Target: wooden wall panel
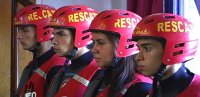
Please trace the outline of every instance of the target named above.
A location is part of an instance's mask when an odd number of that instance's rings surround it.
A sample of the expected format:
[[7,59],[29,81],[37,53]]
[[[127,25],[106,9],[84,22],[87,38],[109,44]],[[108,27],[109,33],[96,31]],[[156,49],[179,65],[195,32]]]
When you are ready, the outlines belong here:
[[20,44],[19,42],[19,74],[21,75],[22,72],[24,68],[29,62],[32,58],[32,53],[28,51],[24,50],[23,49]]
[[10,28],[11,22],[11,0],[0,0],[0,14],[1,12],[0,17],[0,64],[1,62],[0,67],[0,77],[1,81],[0,88],[1,92],[0,90],[0,97],[9,97],[10,93],[10,53],[11,55],[10,50],[11,44],[10,46],[11,40],[10,42],[11,32],[10,34],[11,30]]
[[[10,78],[11,56],[10,57],[11,53],[11,7],[12,9],[11,4],[12,0],[0,0],[0,64],[0,77],[1,81],[0,86],[0,97],[9,97],[10,95]],[[31,54],[29,52],[25,51],[19,45],[19,61],[20,67],[19,74],[21,74],[21,72],[25,66],[31,58]]]

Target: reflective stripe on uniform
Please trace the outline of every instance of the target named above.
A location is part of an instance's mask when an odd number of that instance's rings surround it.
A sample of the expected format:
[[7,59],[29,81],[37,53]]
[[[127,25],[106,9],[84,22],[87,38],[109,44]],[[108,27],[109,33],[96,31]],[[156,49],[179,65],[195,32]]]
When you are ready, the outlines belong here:
[[124,88],[121,90],[121,94],[124,95],[125,95],[126,91],[127,93],[127,88]]
[[72,78],[74,79],[86,86],[88,86],[89,82],[88,80],[78,75],[76,75]]
[[46,73],[44,71],[39,68],[35,71],[35,72],[45,79],[46,79]]

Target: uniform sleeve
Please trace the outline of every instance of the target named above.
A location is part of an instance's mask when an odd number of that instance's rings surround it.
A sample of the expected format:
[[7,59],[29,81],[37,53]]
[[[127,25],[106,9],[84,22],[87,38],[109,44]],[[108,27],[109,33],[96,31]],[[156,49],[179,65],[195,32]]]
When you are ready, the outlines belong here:
[[57,66],[56,66],[52,68],[51,68],[46,77],[45,88],[44,93],[45,91],[45,96],[47,92],[52,79],[53,79],[53,78],[56,74],[63,66],[59,65]]
[[134,85],[133,85],[130,87],[129,88],[124,96],[125,97],[146,97],[149,93],[152,88],[152,84],[148,83],[141,82],[139,83],[138,83]]

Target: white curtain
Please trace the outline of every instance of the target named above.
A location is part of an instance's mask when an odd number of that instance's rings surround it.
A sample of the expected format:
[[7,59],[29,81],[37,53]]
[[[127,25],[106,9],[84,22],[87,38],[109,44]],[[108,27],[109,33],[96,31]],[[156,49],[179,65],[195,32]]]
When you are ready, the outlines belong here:
[[63,6],[70,5],[74,5],[81,4],[86,5],[97,10],[102,11],[108,9],[127,9],[127,0],[36,0],[36,3],[39,4],[45,4],[53,6],[56,8],[59,8]]
[[197,7],[196,6],[195,1],[193,0],[184,0],[184,17],[190,20],[195,26],[196,28],[197,26],[196,30],[198,34],[196,35],[199,37],[199,41],[198,50],[194,59],[188,62],[187,62],[186,66],[192,71],[200,75],[200,69],[199,71],[200,65],[200,34],[199,36],[200,32],[200,18]]

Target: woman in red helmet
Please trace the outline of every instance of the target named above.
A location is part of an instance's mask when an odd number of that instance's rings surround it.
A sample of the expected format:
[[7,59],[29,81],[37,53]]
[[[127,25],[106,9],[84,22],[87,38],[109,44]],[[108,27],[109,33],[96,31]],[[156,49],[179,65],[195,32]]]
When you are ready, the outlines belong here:
[[48,26],[53,13],[55,12],[55,8],[52,7],[47,5],[41,5],[37,4],[39,5],[33,5],[26,7],[22,9],[16,14],[15,21],[15,27],[17,27],[17,37],[23,48],[24,49],[29,51],[33,53],[33,60],[29,62],[29,63],[25,68],[22,74],[20,82],[17,90],[15,94],[15,96],[20,97],[30,97],[28,96],[35,97],[44,97],[45,86],[47,85],[52,78],[53,77],[46,77],[47,75],[55,73],[60,67],[61,69],[63,62],[64,64],[65,59],[64,57],[60,57],[56,55],[52,48],[52,44],[50,39],[53,37],[52,30],[54,29],[48,28]]
[[171,14],[154,14],[146,17],[141,20],[138,24],[133,34],[133,39],[137,41],[137,45],[140,51],[136,56],[136,60],[138,65],[138,70],[143,74],[147,76],[154,76],[153,83],[153,90],[152,97],[200,97],[200,76],[197,75],[189,71],[184,65],[184,63],[193,58],[197,49],[198,39],[196,38],[195,31],[192,25],[188,20],[183,17],[177,15]]
[[93,19],[98,13],[97,11],[87,6],[83,5],[72,5],[70,6],[65,6],[60,8],[53,14],[51,22],[49,26],[54,29],[54,37],[52,40],[53,45],[54,43],[53,49],[54,47],[55,52],[61,56],[66,57],[67,60],[66,60],[64,68],[57,73],[48,90],[47,97],[82,97],[83,94],[89,82],[97,70],[100,69],[95,63],[93,55],[91,51],[87,47],[88,45],[92,43],[91,36],[92,38],[91,32],[87,32],[86,30],[88,29],[90,24]]
[[90,26],[89,31],[91,31],[93,35],[92,39],[94,43],[94,45],[92,49],[97,65],[104,69],[104,72],[100,75],[92,82],[90,84],[87,89],[87,90],[84,95],[84,97],[146,97],[148,94],[151,88],[151,79],[143,76],[138,73],[135,73],[135,68],[136,64],[134,62],[134,58],[133,54],[137,53],[137,48],[135,42],[131,40],[132,36],[132,32],[134,29],[136,25],[141,19],[138,15],[128,11],[124,10],[119,10],[115,9],[117,10],[107,10],[100,13],[95,17]]

